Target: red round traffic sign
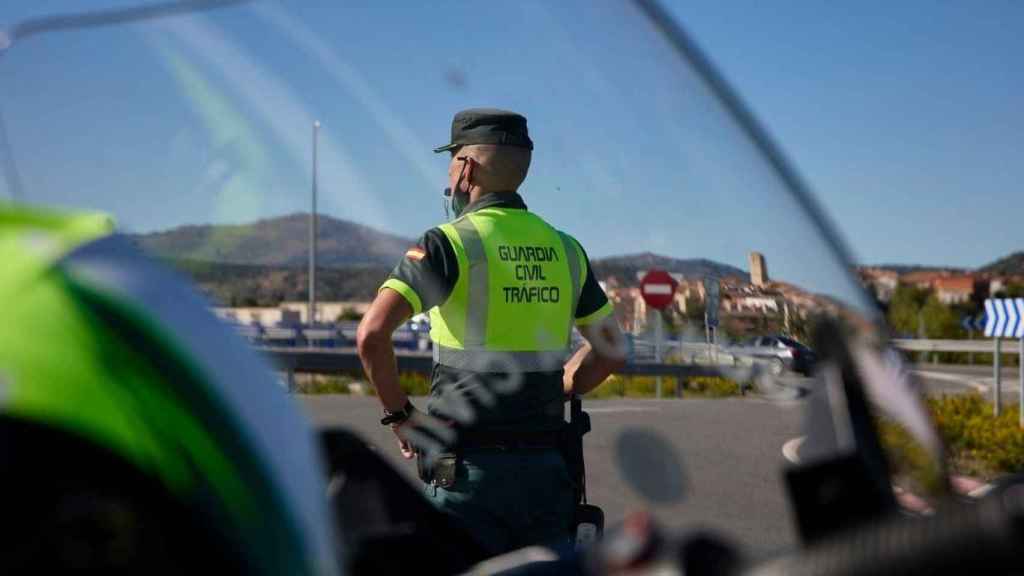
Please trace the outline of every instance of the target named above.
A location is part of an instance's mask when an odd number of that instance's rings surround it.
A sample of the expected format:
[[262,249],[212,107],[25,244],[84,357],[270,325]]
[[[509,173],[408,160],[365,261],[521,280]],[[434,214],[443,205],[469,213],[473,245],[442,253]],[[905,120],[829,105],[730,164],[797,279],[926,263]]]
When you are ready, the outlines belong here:
[[670,274],[663,270],[657,269],[652,269],[647,272],[641,280],[640,288],[641,294],[648,306],[657,309],[662,309],[668,306],[672,302],[677,284]]

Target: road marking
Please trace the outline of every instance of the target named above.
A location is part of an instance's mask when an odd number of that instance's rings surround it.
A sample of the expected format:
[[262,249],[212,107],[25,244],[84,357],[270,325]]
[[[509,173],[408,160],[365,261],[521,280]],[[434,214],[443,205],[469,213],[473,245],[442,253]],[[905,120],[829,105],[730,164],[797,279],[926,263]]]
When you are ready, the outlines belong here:
[[787,441],[782,447],[782,454],[786,460],[794,464],[800,464],[800,460],[798,452],[799,449],[806,439],[806,436],[800,436]]
[[922,378],[952,382],[968,386],[980,392],[986,393],[990,390],[989,386],[982,384],[974,378],[969,376],[949,374],[922,370],[912,370],[911,373]]

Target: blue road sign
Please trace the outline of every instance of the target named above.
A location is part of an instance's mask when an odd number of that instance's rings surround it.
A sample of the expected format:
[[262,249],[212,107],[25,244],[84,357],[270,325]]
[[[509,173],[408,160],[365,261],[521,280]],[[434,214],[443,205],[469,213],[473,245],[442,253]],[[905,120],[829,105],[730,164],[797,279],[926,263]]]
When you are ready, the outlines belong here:
[[961,325],[964,330],[971,331],[980,331],[984,330],[986,323],[986,315],[984,312],[976,316],[965,315],[961,321]]
[[709,327],[716,327],[719,325],[720,285],[720,279],[709,277],[705,277],[703,281],[705,292],[705,298],[706,322]]
[[1024,338],[1024,298],[1007,299],[989,299],[985,300],[986,316],[984,334],[988,337],[1013,338]]

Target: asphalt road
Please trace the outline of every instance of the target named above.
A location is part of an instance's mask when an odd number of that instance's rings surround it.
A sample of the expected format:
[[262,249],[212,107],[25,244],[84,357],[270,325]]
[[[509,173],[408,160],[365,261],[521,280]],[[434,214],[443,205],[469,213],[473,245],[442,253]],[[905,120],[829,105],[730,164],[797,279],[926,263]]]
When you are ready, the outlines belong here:
[[[783,443],[800,434],[800,401],[776,402],[747,398],[716,400],[623,400],[587,401],[585,407],[591,415],[594,429],[585,439],[589,500],[604,509],[609,527],[622,520],[630,510],[652,509],[661,523],[673,530],[712,529],[740,543],[752,554],[766,553],[796,544],[796,538],[781,480]],[[622,476],[616,446],[622,432],[638,428],[657,434],[672,446],[684,472],[686,492],[681,502],[657,506],[644,499]],[[301,402],[319,427],[343,426],[355,430],[385,454],[413,482],[417,482],[413,462],[402,460],[390,431],[379,425],[380,409],[374,398],[347,396],[301,396]],[[666,464],[663,458],[655,458],[650,475]]]

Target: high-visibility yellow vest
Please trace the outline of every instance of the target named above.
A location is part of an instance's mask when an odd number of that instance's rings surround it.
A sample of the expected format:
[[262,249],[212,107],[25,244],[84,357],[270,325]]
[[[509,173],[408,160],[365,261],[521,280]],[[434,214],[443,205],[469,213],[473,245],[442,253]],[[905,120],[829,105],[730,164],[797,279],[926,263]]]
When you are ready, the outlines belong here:
[[562,369],[569,348],[576,307],[587,272],[581,249],[573,238],[557,230],[528,210],[494,207],[476,210],[440,227],[452,245],[458,261],[459,276],[447,300],[430,311],[435,362],[446,366],[481,372],[536,372]]

